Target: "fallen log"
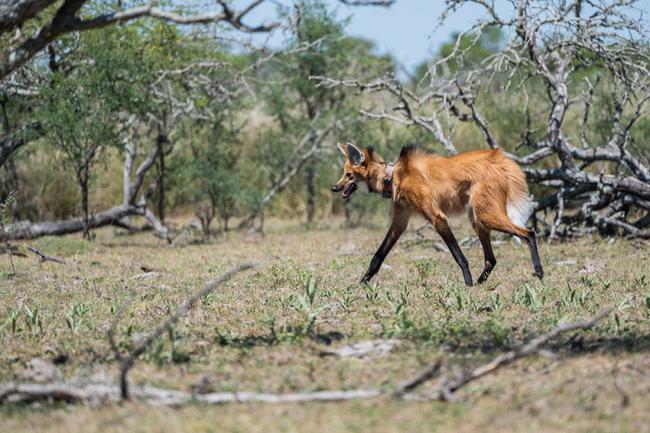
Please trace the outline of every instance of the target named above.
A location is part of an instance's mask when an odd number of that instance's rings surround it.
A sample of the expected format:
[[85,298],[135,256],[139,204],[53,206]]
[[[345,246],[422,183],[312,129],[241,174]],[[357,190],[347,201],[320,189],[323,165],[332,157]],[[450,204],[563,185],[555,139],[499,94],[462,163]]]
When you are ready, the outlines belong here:
[[[44,236],[57,236],[80,232],[84,230],[84,223],[83,218],[71,218],[63,220],[35,223],[27,221],[20,222],[8,225],[3,228],[3,235],[8,239],[32,239]],[[149,210],[141,206],[127,205],[120,205],[105,211],[94,214],[89,218],[88,225],[89,229],[93,229],[109,225],[123,226],[122,219],[129,216],[144,216],[151,222],[157,235],[168,240],[168,234],[167,230],[155,217]]]
[[[144,400],[153,405],[172,406],[178,406],[194,402],[213,404],[242,403],[266,403],[327,402],[374,398],[382,395],[381,391],[375,390],[320,391],[310,392],[279,394],[248,392],[220,392],[204,394],[196,394],[189,392],[144,386],[131,389],[131,396]],[[87,384],[83,385],[67,383],[34,384],[15,384],[11,383],[0,388],[0,404],[13,403],[29,403],[39,401],[54,401],[72,403],[90,403],[117,402],[121,400],[121,390],[119,386],[100,384]]]

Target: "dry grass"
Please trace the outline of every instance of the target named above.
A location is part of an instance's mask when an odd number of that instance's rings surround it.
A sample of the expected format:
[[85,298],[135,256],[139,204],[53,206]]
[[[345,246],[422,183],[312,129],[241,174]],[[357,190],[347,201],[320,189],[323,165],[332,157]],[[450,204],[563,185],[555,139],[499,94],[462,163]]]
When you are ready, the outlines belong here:
[[[206,375],[216,390],[243,390],[273,392],[378,387],[389,389],[439,356],[456,366],[474,365],[515,344],[553,326],[558,320],[589,316],[605,304],[618,304],[618,312],[590,332],[567,336],[553,345],[557,358],[530,358],[463,389],[460,403],[411,403],[383,400],[337,404],[206,406],[196,405],[180,409],[153,409],[140,403],[100,407],[0,408],[0,431],[120,431],[143,432],[214,431],[558,431],[650,431],[647,397],[650,387],[650,245],[642,243],[583,240],[562,244],[541,243],[540,252],[548,275],[542,283],[534,279],[527,250],[508,241],[494,248],[499,263],[486,285],[465,289],[461,274],[448,253],[433,251],[429,242],[414,242],[412,232],[397,246],[370,288],[356,284],[383,235],[383,229],[339,229],[341,221],[335,221],[307,232],[295,223],[274,223],[265,237],[232,233],[208,243],[179,245],[171,249],[148,234],[116,237],[110,229],[100,231],[95,243],[87,243],[74,236],[39,240],[32,244],[46,253],[77,260],[78,265],[39,264],[34,256],[17,262],[18,274],[10,275],[7,256],[0,256],[0,344],[0,383],[17,379],[30,358],[68,355],[60,367],[63,377],[112,381],[116,366],[105,338],[105,326],[131,289],[138,293],[117,334],[124,347],[158,322],[204,283],[232,265],[257,260],[262,267],[233,279],[191,311],[188,317],[146,354],[131,373],[133,382],[185,389]],[[399,338],[402,344],[386,356],[365,360],[321,356],[329,347],[375,338]],[[476,278],[483,259],[479,245],[464,248]],[[316,288],[312,303],[304,288],[313,277]],[[153,268],[154,274],[142,275],[141,265]]]

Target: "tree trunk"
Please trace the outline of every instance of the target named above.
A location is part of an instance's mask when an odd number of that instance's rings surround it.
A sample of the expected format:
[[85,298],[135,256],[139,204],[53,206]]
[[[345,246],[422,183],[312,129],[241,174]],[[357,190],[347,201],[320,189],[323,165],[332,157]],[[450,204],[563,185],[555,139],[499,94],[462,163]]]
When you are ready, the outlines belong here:
[[167,141],[167,136],[163,133],[159,133],[157,140],[159,162],[158,166],[159,170],[159,175],[157,181],[157,191],[158,195],[157,200],[157,210],[158,216],[161,222],[164,223],[165,216],[164,213],[165,191],[164,179],[165,175],[165,157],[164,146]]
[[81,188],[82,198],[83,226],[83,238],[90,241],[89,222],[89,209],[88,200],[89,178],[88,167],[84,167],[78,172],[78,176],[79,184]]
[[202,233],[203,237],[204,240],[208,240],[210,237],[210,231],[211,219],[208,215],[204,214],[199,214],[201,215],[197,215],[201,224]]
[[19,139],[8,136],[0,137],[0,167],[8,159],[11,154],[24,145],[25,141],[23,139]]
[[314,184],[315,170],[314,165],[312,160],[306,167],[305,176],[305,180],[307,197],[306,206],[307,224],[310,225],[313,223],[315,211],[315,188]]
[[128,136],[128,132],[125,132],[123,141],[124,145],[125,157],[123,169],[123,192],[124,196],[123,203],[124,205],[128,205],[131,201],[131,179],[133,167],[135,156],[135,150],[133,145],[131,141]]
[[204,240],[208,240],[211,236],[211,232],[210,227],[215,215],[216,210],[212,202],[208,204],[204,202],[200,202],[197,206],[195,210],[195,214],[201,223],[201,227]]
[[0,201],[4,202],[11,193],[14,192],[14,205],[12,206],[11,215],[14,221],[19,220],[21,216],[20,209],[20,204],[18,195],[19,187],[19,178],[15,162],[13,158],[9,158],[6,163],[5,169],[6,171],[6,176],[5,187],[0,197]]

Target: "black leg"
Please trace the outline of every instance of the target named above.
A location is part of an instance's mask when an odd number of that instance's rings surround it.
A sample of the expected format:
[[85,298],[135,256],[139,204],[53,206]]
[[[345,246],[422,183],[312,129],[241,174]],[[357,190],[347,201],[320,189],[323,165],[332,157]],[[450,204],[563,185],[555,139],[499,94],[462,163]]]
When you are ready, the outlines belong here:
[[437,218],[432,222],[436,230],[440,235],[446,244],[455,260],[462,270],[465,283],[468,286],[472,286],[472,277],[469,269],[467,260],[463,254],[445,218]]
[[367,283],[379,270],[385,258],[397,241],[408,225],[408,222],[410,215],[407,211],[401,208],[394,207],[393,212],[393,220],[389,229],[382,243],[374,255],[367,271],[361,279],[361,283]]
[[[536,240],[536,235],[534,230],[519,226],[513,224],[511,221],[504,217],[502,220],[494,219],[487,224],[487,228],[516,236],[526,242],[529,248],[534,268],[534,275],[541,279],[543,278],[544,272],[539,255]],[[485,220],[483,220],[483,224],[485,225]]]
[[477,281],[477,284],[481,284],[486,281],[497,262],[493,252],[491,243],[490,234],[489,230],[479,227],[475,227],[475,230],[481,243],[483,250],[484,254],[485,266],[482,272]]
[[371,261],[368,269],[361,280],[361,283],[367,283],[379,270],[385,258],[388,254],[396,242],[399,237],[399,235],[391,229],[387,234],[384,240],[374,255]]
[[544,272],[539,255],[536,240],[536,235],[534,230],[529,230],[529,237],[528,244],[530,251],[535,271],[535,275],[540,279],[542,279],[544,275]]

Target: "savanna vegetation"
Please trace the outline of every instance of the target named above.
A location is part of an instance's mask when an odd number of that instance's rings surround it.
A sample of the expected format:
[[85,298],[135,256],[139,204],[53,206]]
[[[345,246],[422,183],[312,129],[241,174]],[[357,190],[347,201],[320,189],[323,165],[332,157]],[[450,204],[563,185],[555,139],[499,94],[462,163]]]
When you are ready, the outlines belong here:
[[[642,2],[573,1],[499,2],[448,0],[439,21],[473,7],[482,18],[441,45],[433,57],[409,72],[368,40],[351,35],[345,13],[360,8],[392,7],[393,1],[182,2],[14,0],[0,7],[0,341],[0,431],[507,431],[648,431],[650,312],[650,128],[650,46]],[[528,224],[536,229],[546,278],[531,278],[528,249],[505,235],[493,234],[498,265],[486,284],[467,288],[448,250],[424,220],[414,220],[371,284],[358,283],[386,229],[391,200],[358,192],[348,201],[329,190],[342,173],[337,141],[374,147],[387,161],[396,161],[402,146],[415,145],[446,156],[475,148],[500,148],[523,167],[536,206]],[[453,228],[476,276],[483,264],[482,248],[468,223],[453,220]],[[554,329],[600,313],[598,321],[558,335],[526,352],[524,347]],[[213,287],[209,282],[243,262],[256,265]],[[470,380],[475,368],[514,354],[514,358]],[[203,287],[209,289],[171,323],[164,322]],[[417,385],[405,385],[424,371]]]

